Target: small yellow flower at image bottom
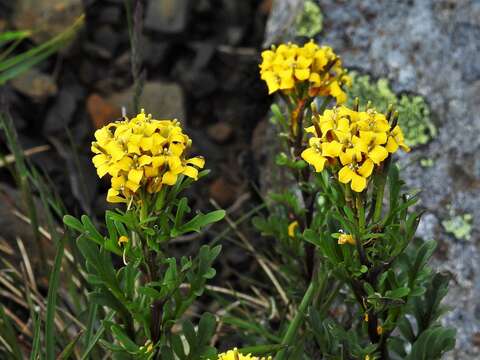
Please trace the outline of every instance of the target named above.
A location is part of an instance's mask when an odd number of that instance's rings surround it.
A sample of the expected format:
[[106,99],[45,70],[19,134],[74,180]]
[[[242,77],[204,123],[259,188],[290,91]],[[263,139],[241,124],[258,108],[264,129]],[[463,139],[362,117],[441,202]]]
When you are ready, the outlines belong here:
[[338,244],[343,245],[349,243],[347,244],[355,245],[356,243],[356,242],[352,235],[345,234],[341,234],[338,239]]
[[197,180],[199,169],[203,169],[205,161],[202,157],[187,158],[186,154],[192,143],[191,139],[184,133],[180,124],[177,120],[157,120],[143,111],[133,118],[111,123],[94,132],[95,140],[92,144],[91,149],[94,154],[92,161],[100,178],[110,174],[111,186],[107,194],[107,201],[113,203],[127,203],[133,198],[138,199],[139,192],[155,193],[160,191],[162,187],[175,185],[181,175]]
[[380,325],[378,325],[377,328],[377,333],[378,335],[382,335],[383,333],[383,327]]
[[385,115],[372,109],[364,111],[356,111],[344,106],[338,106],[332,109],[325,110],[323,114],[314,116],[312,120],[314,125],[305,129],[307,133],[312,134],[309,140],[309,146],[301,153],[301,157],[308,163],[313,166],[316,172],[322,172],[327,165],[333,165],[339,182],[348,185],[354,192],[362,192],[367,188],[369,180],[375,168],[381,166],[386,159],[400,148],[405,151],[411,151],[405,143],[403,133],[400,127],[396,124],[392,130]]
[[123,236],[123,235],[119,237],[118,242],[117,242],[119,246],[122,246],[123,244],[127,244],[129,240],[127,236]]
[[235,348],[227,351],[218,355],[218,360],[271,360],[272,358],[271,356],[267,357],[257,357],[253,356],[250,354],[245,355],[239,352],[237,348]]
[[299,225],[298,221],[294,221],[290,223],[288,227],[288,235],[290,238],[294,238],[295,236],[295,231],[298,227]]

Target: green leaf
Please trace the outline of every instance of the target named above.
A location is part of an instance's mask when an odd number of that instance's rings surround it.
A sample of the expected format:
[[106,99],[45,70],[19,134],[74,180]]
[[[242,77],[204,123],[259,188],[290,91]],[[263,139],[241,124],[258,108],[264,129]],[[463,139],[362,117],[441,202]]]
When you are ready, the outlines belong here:
[[410,360],[431,360],[440,359],[444,353],[454,348],[456,331],[453,329],[436,326],[428,329],[421,334],[412,346],[411,354],[405,359]]
[[385,296],[387,297],[396,299],[404,297],[410,294],[410,289],[407,287],[402,287],[394,290],[388,291],[386,292]]
[[63,218],[63,220],[64,224],[71,228],[76,230],[81,233],[85,232],[84,231],[84,227],[82,223],[76,218],[70,215],[65,215]]
[[226,213],[225,210],[217,210],[206,214],[200,214],[196,215],[193,219],[184,224],[178,228],[172,229],[171,234],[172,237],[176,237],[185,233],[192,232],[200,232],[204,227],[208,225],[219,221],[223,219]]
[[82,215],[81,220],[87,236],[89,238],[97,243],[102,246],[104,245],[104,239],[103,237],[98,231],[91,220],[87,215]]
[[181,336],[177,334],[171,334],[170,339],[170,344],[174,352],[177,356],[178,358],[182,359],[186,359],[186,356],[183,342]]
[[111,330],[116,340],[120,343],[122,347],[130,353],[134,353],[138,351],[139,351],[139,347],[123,330],[119,325],[113,324],[111,326]]

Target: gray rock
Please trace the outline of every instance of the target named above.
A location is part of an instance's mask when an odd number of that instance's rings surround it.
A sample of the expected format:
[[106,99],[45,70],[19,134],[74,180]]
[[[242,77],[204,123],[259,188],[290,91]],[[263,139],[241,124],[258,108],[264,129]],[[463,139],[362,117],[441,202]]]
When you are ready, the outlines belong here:
[[145,25],[146,28],[151,30],[168,33],[178,33],[184,30],[187,22],[190,3],[188,0],[155,0],[149,2],[148,11],[146,12]]
[[[332,46],[342,57],[346,66],[367,72],[376,77],[385,77],[389,79],[395,91],[410,91],[424,96],[432,107],[432,114],[440,133],[431,143],[399,158],[404,167],[403,176],[409,187],[422,189],[422,205],[428,212],[421,222],[418,232],[419,236],[438,240],[440,249],[433,264],[439,269],[449,271],[455,276],[445,303],[453,309],[443,320],[446,324],[456,328],[458,332],[456,349],[446,356],[453,359],[479,359],[480,349],[474,339],[480,334],[479,302],[480,288],[480,199],[478,195],[480,190],[480,64],[480,2],[471,0],[423,0],[394,2],[375,0],[345,1],[324,0],[320,2],[324,17],[324,29],[318,40]],[[292,31],[283,31],[288,20],[296,15],[291,13],[277,14],[284,11],[292,1],[276,1],[266,32],[267,45],[273,39],[292,40]],[[470,241],[456,239],[441,226],[441,222],[453,215],[472,214],[473,220]],[[417,159],[421,158],[433,159],[433,165],[428,168],[422,167]]]
[[[146,112],[152,114],[154,118],[161,119],[171,119],[176,118],[185,123],[186,117],[186,113],[184,105],[184,96],[183,91],[179,85],[175,83],[171,83],[156,81],[153,81],[145,83],[140,101],[140,106],[145,109]],[[107,101],[119,107],[126,107],[128,115],[134,115],[131,113],[133,94],[133,88],[130,88],[119,93],[113,95],[108,98]]]
[[58,34],[74,23],[75,19],[83,13],[82,0],[16,0],[14,15],[12,21],[14,25],[17,29],[34,29],[32,37],[36,42],[43,42]]
[[56,94],[58,90],[55,81],[52,76],[42,73],[36,69],[32,68],[19,76],[13,79],[11,82],[12,87],[16,90],[25,95],[30,97],[34,100],[40,102]]

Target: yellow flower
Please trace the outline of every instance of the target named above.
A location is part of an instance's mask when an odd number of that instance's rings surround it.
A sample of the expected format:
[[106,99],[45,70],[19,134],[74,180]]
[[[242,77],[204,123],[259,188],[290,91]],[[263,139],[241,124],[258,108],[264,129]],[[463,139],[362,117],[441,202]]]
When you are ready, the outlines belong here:
[[377,329],[377,334],[380,335],[384,334],[383,333],[383,327],[380,325],[378,325],[376,331]]
[[288,227],[288,236],[292,238],[296,237],[295,236],[295,231],[298,227],[299,225],[298,221],[294,221],[290,223]]
[[267,357],[257,357],[250,355],[252,354],[245,355],[239,352],[237,348],[233,349],[223,353],[219,354],[217,359],[220,360],[272,360],[271,356]]
[[352,235],[346,234],[341,234],[339,238],[338,239],[338,244],[343,245],[347,243],[353,245],[357,244],[356,243],[356,242]]
[[297,85],[307,84],[308,94],[312,97],[318,95],[334,97],[339,104],[346,101],[346,94],[343,89],[344,86],[350,86],[351,80],[342,66],[341,60],[333,51],[330,47],[324,46],[321,47],[311,41],[301,46],[294,44],[282,44],[278,46],[262,52],[262,63],[259,65],[261,78],[266,82],[270,95],[277,91],[282,91],[287,93],[297,88]]
[[403,133],[401,129],[397,124],[390,133],[388,137],[386,148],[388,152],[392,153],[397,151],[398,147],[402,148],[404,151],[409,152],[410,148],[406,145],[404,141],[404,137]]
[[186,153],[191,146],[191,139],[184,134],[179,122],[175,120],[155,120],[143,111],[135,117],[111,123],[95,132],[95,139],[91,148],[94,155],[92,161],[97,170],[98,177],[102,177],[109,173],[111,177],[111,187],[107,194],[107,201],[114,203],[127,202],[143,188],[150,193],[159,192],[163,185],[170,186],[177,182],[179,176],[183,175],[196,180],[198,176],[198,169],[204,168],[204,159],[200,157],[187,158]]
[[305,129],[307,133],[312,135],[309,140],[309,146],[301,153],[301,157],[308,163],[314,167],[316,172],[321,172],[328,165],[332,166],[338,173],[338,179],[341,183],[350,184],[351,189],[356,192],[361,192],[365,190],[375,166],[380,166],[389,156],[400,148],[409,152],[408,146],[404,142],[403,133],[398,125],[391,129],[385,115],[377,112],[373,108],[365,111],[355,111],[344,106],[338,106],[332,109],[326,109],[322,115],[315,115],[312,120],[314,125]]
[[366,188],[367,184],[367,180],[373,171],[374,165],[373,160],[367,159],[364,163],[360,165],[356,163],[354,165],[353,163],[345,166],[340,170],[338,174],[338,178],[340,182],[346,184],[351,183],[351,189],[356,192],[362,192]]
[[127,236],[122,235],[122,236],[119,237],[118,241],[118,245],[121,246],[123,244],[127,244],[129,240]]

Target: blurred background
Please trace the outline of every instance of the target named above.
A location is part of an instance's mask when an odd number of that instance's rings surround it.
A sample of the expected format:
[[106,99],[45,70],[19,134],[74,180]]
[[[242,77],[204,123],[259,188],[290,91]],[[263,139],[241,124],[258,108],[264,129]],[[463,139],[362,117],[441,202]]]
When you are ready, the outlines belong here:
[[[400,1],[288,0],[0,0],[0,110],[11,119],[26,159],[48,179],[55,196],[69,213],[102,216],[108,207],[104,198],[109,183],[98,181],[90,156],[90,144],[94,130],[122,116],[122,109],[132,115],[137,104],[156,118],[179,118],[194,143],[193,153],[205,156],[211,174],[196,185],[191,192],[195,209],[211,207],[210,198],[237,218],[255,207],[271,189],[281,189],[282,179],[272,176],[276,148],[276,134],[268,119],[272,100],[258,74],[261,49],[282,41],[305,41],[310,38],[331,45],[353,74],[354,82],[349,94],[382,109],[392,102],[400,110],[400,121],[413,151],[400,157],[404,178],[409,187],[422,190],[422,206],[426,211],[418,230],[418,237],[439,241],[434,266],[453,275],[447,302],[451,309],[444,321],[458,329],[457,349],[449,355],[453,359],[477,359],[480,354],[480,199],[480,0],[404,0]],[[0,248],[2,259],[14,267],[19,260],[18,241],[19,237],[34,268],[39,286],[46,286],[47,263],[53,259],[54,249],[51,241],[31,231],[18,171],[2,131],[0,180]],[[234,247],[225,250],[217,283],[227,283],[238,270],[254,274],[257,267]],[[30,203],[38,208],[38,224],[49,222],[40,194],[34,191]],[[11,289],[2,281],[0,293],[1,303],[12,306]],[[22,324],[22,311],[10,313]]]

